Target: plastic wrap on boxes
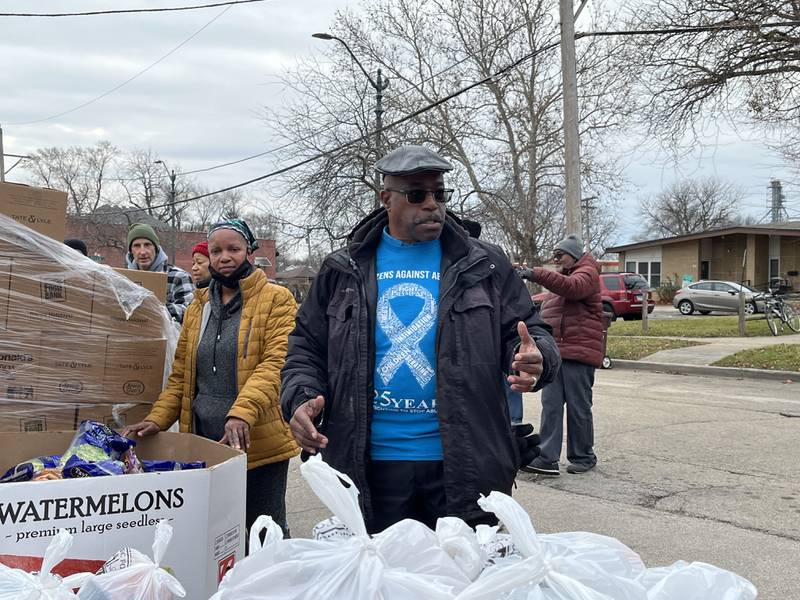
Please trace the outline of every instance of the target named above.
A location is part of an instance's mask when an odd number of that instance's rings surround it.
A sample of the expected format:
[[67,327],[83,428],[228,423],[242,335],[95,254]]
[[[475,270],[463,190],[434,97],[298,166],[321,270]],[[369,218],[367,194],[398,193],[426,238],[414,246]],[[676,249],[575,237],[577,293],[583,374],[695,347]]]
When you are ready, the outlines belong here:
[[[169,373],[179,330],[171,319],[163,303],[154,293],[108,267],[97,263],[57,241],[40,234],[4,215],[0,215],[0,431],[72,429],[79,420],[93,415],[77,416],[76,411],[91,412],[91,405],[103,405],[110,419],[113,411],[106,408],[113,405],[152,405],[163,387],[165,375]],[[167,274],[144,273],[155,280]]]

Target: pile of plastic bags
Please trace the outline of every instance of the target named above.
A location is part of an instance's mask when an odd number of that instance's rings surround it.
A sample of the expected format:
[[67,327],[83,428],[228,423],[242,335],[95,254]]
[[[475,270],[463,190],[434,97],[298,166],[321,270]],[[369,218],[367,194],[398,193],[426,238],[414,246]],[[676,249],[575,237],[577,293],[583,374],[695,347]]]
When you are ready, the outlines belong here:
[[743,577],[708,564],[679,562],[667,567],[647,569],[637,554],[616,539],[582,531],[538,536],[526,511],[509,496],[495,491],[478,501],[482,509],[497,516],[508,532],[499,534],[498,527],[479,526],[474,530],[460,519],[449,517],[438,520],[435,532],[418,522],[406,519],[370,538],[358,506],[358,492],[351,480],[314,456],[300,467],[311,488],[334,516],[315,527],[313,539],[283,539],[281,530],[268,516],[258,520],[251,530],[249,556],[227,573],[212,600],[329,599],[350,598],[392,600],[419,598],[438,600],[702,600],[756,600],[756,588]]
[[40,573],[30,573],[0,565],[0,600],[171,600],[185,597],[184,589],[174,576],[159,565],[172,536],[172,527],[165,521],[160,521],[156,526],[153,548],[153,560],[133,548],[124,548],[110,558],[97,574],[81,573],[62,578],[51,572],[65,558],[72,544],[72,536],[65,530],[60,530],[46,549]]

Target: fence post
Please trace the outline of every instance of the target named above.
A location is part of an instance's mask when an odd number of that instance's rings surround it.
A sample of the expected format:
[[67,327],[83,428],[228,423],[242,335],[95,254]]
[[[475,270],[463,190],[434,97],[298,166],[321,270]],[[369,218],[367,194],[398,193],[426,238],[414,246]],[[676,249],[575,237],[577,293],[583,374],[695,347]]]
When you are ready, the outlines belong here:
[[642,303],[642,330],[645,335],[648,331],[648,300],[649,290],[644,288],[643,292]]

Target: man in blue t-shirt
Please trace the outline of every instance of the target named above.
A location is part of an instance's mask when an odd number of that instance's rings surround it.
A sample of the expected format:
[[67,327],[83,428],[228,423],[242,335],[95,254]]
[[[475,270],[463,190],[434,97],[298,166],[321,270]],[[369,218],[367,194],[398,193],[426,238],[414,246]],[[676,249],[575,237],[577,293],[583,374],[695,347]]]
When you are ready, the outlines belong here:
[[529,392],[551,381],[559,367],[559,356],[549,328],[538,319],[528,293],[500,248],[469,238],[461,223],[444,209],[454,190],[445,188],[443,175],[453,167],[436,153],[421,146],[404,146],[383,157],[374,167],[383,175],[382,208],[369,215],[351,234],[346,248],[328,255],[298,315],[282,374],[281,405],[297,442],[307,453],[322,451],[324,460],[351,476],[358,488],[369,531],[375,533],[407,517],[434,527],[438,517],[454,514],[472,525],[495,520],[479,508],[477,498],[494,490],[510,493],[514,478],[525,457],[538,455],[538,438],[529,426],[512,429],[503,390],[504,378],[515,392]]

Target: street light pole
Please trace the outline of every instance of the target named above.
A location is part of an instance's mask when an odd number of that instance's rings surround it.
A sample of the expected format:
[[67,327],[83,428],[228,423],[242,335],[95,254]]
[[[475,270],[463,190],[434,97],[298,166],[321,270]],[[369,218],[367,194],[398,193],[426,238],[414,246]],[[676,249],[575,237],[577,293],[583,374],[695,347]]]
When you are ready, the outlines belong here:
[[[382,115],[384,111],[382,103],[383,99],[383,93],[387,88],[389,84],[389,79],[382,76],[382,70],[378,67],[377,74],[377,81],[372,78],[345,41],[338,37],[327,33],[314,33],[311,37],[328,41],[329,40],[335,40],[342,44],[350,55],[353,61],[361,70],[376,93],[375,97],[376,99],[375,115],[376,119],[375,138],[376,160],[380,159],[383,153],[382,140],[383,124]],[[374,175],[375,198],[374,207],[377,208],[380,206],[380,176],[376,171]]]
[[172,230],[172,256],[173,264],[177,259],[176,238],[177,214],[175,202],[176,198],[176,174],[174,170],[170,170],[164,161],[156,159],[155,164],[161,164],[165,169],[170,180],[170,218]]

